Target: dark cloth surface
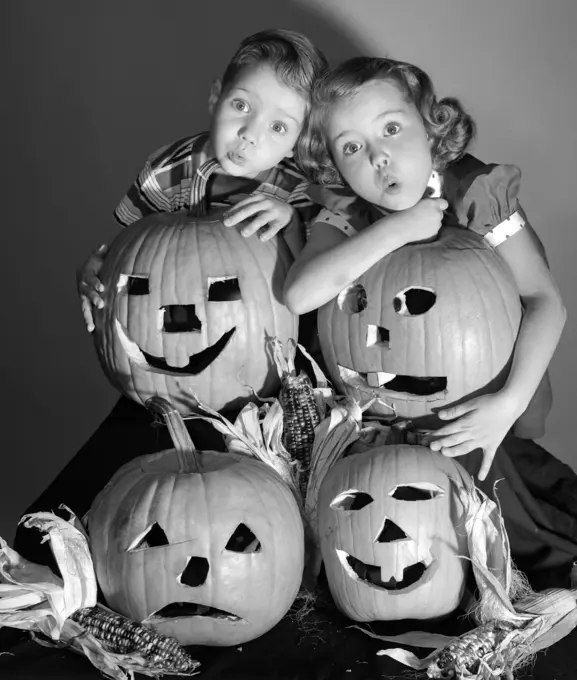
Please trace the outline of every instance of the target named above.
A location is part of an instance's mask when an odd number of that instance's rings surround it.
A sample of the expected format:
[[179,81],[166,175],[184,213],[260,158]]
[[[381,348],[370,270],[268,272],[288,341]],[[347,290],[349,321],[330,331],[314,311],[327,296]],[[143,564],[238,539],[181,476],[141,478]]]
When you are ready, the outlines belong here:
[[[426,676],[423,672],[417,677],[414,671],[387,657],[377,656],[378,650],[398,646],[373,639],[350,626],[354,623],[343,617],[334,607],[323,591],[316,604],[315,611],[306,616],[299,622],[296,608],[273,629],[257,640],[230,648],[188,647],[190,655],[201,662],[199,680],[250,680],[261,678],[280,680],[376,680],[380,678],[403,679]],[[86,658],[64,649],[45,648],[30,640],[27,634],[4,628],[0,632],[0,651],[11,653],[0,657],[0,676],[4,680],[20,678],[28,680],[42,680],[46,678],[79,680],[103,678]],[[531,664],[516,674],[516,680],[575,680],[577,676],[577,631],[573,632],[544,652],[539,653]],[[372,624],[371,629],[378,634],[394,635],[411,630],[423,630],[457,636],[470,628],[459,609],[455,615],[441,623],[405,622]],[[420,657],[426,656],[430,650],[411,649]],[[137,679],[146,677],[138,674]]]
[[[414,672],[392,660],[375,654],[378,650],[392,645],[374,640],[349,627],[352,623],[338,613],[325,589],[321,591],[315,610],[301,620],[290,614],[266,635],[239,648],[188,648],[193,656],[202,662],[202,678],[223,680],[256,678],[373,680],[380,677],[407,678]],[[496,459],[494,469],[483,486],[489,494],[495,480],[505,477],[508,484],[499,483],[497,487],[517,565],[527,569],[533,588],[568,587],[574,541],[569,534],[576,528],[577,506],[577,478],[571,470],[532,441],[508,437]],[[63,502],[81,517],[88,511],[95,496],[119,467],[134,457],[172,447],[166,428],[155,425],[151,413],[122,397],[110,414],[78,453],[27,511],[54,510]],[[0,655],[0,678],[101,678],[86,658],[62,649],[45,648],[30,640],[27,634],[10,629],[0,629],[0,652],[10,652]],[[574,653],[577,633],[573,633],[546,652],[538,655],[535,664],[520,672],[516,677],[540,680],[574,680],[577,676],[577,657]],[[392,635],[409,630],[426,630],[453,635],[463,632],[469,626],[463,618],[453,617],[441,623],[402,622],[372,624],[376,633]],[[14,548],[30,560],[55,567],[47,544],[40,544],[40,533],[19,527]],[[222,437],[207,422],[187,420],[187,427],[198,449],[223,449]],[[470,457],[467,467],[474,472],[479,463]],[[426,651],[412,650],[424,657]],[[232,420],[237,414],[227,414]]]

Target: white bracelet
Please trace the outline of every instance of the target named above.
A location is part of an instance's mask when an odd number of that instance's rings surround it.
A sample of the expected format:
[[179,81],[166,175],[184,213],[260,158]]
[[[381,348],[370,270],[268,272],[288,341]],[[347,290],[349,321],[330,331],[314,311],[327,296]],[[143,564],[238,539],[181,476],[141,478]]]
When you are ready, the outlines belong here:
[[507,239],[522,229],[526,225],[525,221],[519,212],[515,212],[508,218],[496,226],[484,236],[484,237],[493,248],[495,248],[501,244]]

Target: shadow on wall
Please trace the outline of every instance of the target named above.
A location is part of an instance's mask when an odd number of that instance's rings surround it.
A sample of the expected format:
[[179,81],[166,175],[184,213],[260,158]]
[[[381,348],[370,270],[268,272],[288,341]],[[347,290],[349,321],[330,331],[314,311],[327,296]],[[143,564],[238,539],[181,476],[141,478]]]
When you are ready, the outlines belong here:
[[83,325],[74,277],[77,267],[98,244],[111,241],[119,231],[110,214],[151,151],[177,138],[207,129],[207,98],[211,80],[220,75],[242,37],[268,27],[285,27],[305,32],[334,62],[359,53],[345,30],[303,6],[287,0],[231,0],[187,1],[124,0],[120,3],[79,3],[75,0],[54,0],[44,3],[21,3],[14,0],[6,5],[10,33],[3,47],[10,49],[9,106],[3,128],[11,131],[4,167],[9,169],[4,205],[3,249],[2,288],[11,291],[3,303],[6,331],[1,336],[3,441],[0,505],[0,535],[11,542],[19,514],[51,480],[93,432],[112,407],[118,395],[102,376],[91,341]]

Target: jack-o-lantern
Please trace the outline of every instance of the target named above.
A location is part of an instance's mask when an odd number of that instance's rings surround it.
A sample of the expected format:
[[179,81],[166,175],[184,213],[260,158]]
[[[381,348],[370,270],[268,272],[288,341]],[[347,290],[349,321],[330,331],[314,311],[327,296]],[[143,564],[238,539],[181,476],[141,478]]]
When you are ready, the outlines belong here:
[[451,485],[464,486],[471,483],[470,477],[457,462],[425,447],[401,444],[382,446],[343,458],[331,468],[322,482],[317,506],[320,547],[329,586],[336,604],[345,615],[356,621],[415,619],[434,619],[447,615],[456,609],[462,599],[468,563],[458,556],[468,556],[467,537],[464,525],[466,511]]
[[243,238],[238,227],[224,228],[217,211],[212,216],[196,218],[183,213],[155,214],[127,227],[112,244],[100,273],[104,286],[104,308],[95,310],[95,345],[103,370],[113,385],[127,396],[141,403],[156,394],[168,398],[184,416],[195,410],[196,402],[193,395],[216,410],[240,408],[256,394],[269,397],[279,389],[278,375],[266,350],[266,336],[276,336],[284,342],[297,337],[298,319],[281,303],[284,279],[293,259],[281,238],[262,242],[257,237]]
[[476,234],[465,229],[444,227],[433,242],[406,245],[381,260],[336,298],[319,310],[319,335],[322,351],[330,376],[340,390],[364,403],[376,396],[376,400],[369,412],[381,416],[397,416],[414,419],[429,415],[439,408],[450,405],[479,394],[498,390],[506,379],[522,315],[520,298],[511,273],[503,259]]
[[249,455],[218,452],[195,452],[180,415],[164,399],[155,398],[147,403],[161,411],[167,421],[176,448],[138,458],[126,464],[117,472],[95,500],[89,514],[89,536],[98,582],[109,607],[135,620],[152,625],[161,633],[175,637],[181,644],[232,645],[252,640],[270,630],[289,610],[300,587],[304,565],[304,533],[300,512],[293,494],[273,469]]

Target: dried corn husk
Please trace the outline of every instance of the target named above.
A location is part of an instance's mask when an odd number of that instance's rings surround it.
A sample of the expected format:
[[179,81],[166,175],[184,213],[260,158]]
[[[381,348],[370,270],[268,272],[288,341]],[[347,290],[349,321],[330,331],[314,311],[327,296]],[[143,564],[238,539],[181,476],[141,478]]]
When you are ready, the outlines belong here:
[[[290,455],[283,441],[283,428],[284,414],[280,401],[276,397],[262,398],[252,390],[262,404],[249,403],[242,409],[233,423],[205,404],[191,391],[200,413],[190,415],[188,419],[200,418],[209,422],[224,436],[226,446],[229,451],[253,456],[275,469],[293,492],[303,512],[305,501],[302,491],[302,471],[297,460]],[[294,369],[294,355],[298,348],[309,361],[312,367],[317,385],[313,390],[314,398],[319,416],[324,417],[327,412],[337,401],[321,369],[308,352],[300,345],[294,342],[290,343],[288,358],[283,355],[282,344],[275,338],[268,338],[269,350],[280,374]]]
[[199,409],[204,415],[198,414],[192,415],[188,419],[200,419],[211,423],[224,437],[227,450],[234,453],[239,453],[254,457],[273,468],[290,488],[301,506],[302,505],[298,485],[296,463],[292,461],[282,442],[282,409],[278,400],[272,398],[260,406],[250,402],[242,409],[233,424],[218,412],[203,403],[195,397]]
[[118,680],[133,678],[135,672],[150,676],[159,676],[168,672],[181,675],[194,675],[199,663],[191,659],[186,672],[180,672],[169,664],[153,664],[141,654],[115,654],[106,650],[102,643],[72,618],[78,610],[97,607],[96,598],[97,591],[95,574],[85,533],[77,528],[79,521],[70,511],[70,519],[66,520],[50,513],[37,513],[25,516],[21,521],[28,527],[35,527],[46,534],[44,539],[49,541],[62,576],[58,577],[47,567],[29,562],[12,549],[0,537],[0,627],[6,626],[30,631],[35,641],[46,646],[67,647],[88,657],[94,666],[108,677]]

